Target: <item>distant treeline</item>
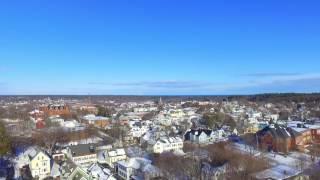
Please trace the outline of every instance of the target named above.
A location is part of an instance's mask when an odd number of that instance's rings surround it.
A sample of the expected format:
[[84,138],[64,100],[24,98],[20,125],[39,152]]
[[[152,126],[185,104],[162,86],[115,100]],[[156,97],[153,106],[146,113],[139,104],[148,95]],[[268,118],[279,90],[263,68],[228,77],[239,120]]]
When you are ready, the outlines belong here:
[[267,94],[247,95],[201,95],[197,96],[193,95],[169,96],[171,95],[163,96],[146,96],[124,95],[44,95],[34,96],[36,95],[28,96],[0,96],[0,100],[16,101],[20,100],[35,100],[40,99],[49,98],[53,100],[66,99],[64,100],[71,99],[86,100],[90,99],[92,102],[103,101],[109,101],[126,102],[133,101],[138,102],[150,100],[153,101],[157,101],[161,98],[163,102],[167,102],[190,101],[194,100],[205,101],[231,101],[235,100],[239,101],[262,102],[278,103],[283,102],[320,102],[320,93],[271,93]]
[[268,94],[249,95],[245,96],[229,96],[228,99],[230,101],[234,100],[238,100],[241,101],[241,100],[253,102],[267,102],[274,103],[289,102],[293,102],[297,103],[304,102],[306,103],[315,102],[315,103],[320,102],[320,93],[272,93]]

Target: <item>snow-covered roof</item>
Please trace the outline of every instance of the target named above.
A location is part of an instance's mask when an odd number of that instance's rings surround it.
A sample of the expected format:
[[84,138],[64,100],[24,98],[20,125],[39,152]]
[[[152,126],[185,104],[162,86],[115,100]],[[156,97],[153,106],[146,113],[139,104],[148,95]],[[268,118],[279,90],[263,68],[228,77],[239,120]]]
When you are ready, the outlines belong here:
[[320,126],[318,125],[307,124],[301,121],[290,121],[288,122],[287,123],[287,127],[289,127],[297,132],[301,132],[305,131],[309,129],[320,129]]
[[117,149],[113,150],[107,152],[109,157],[121,156],[126,154],[125,150],[122,148],[121,149]]
[[97,116],[93,114],[89,114],[83,117],[83,119],[90,121],[106,120],[108,120],[108,118],[106,117],[101,116]]
[[184,141],[179,137],[161,137],[157,142],[157,143],[168,144],[182,142]]
[[112,175],[111,171],[108,169],[102,167],[96,163],[93,164],[89,167],[87,171],[93,175],[93,176],[98,178],[99,176],[99,179],[108,179],[108,177]]
[[140,168],[143,169],[146,165],[151,164],[151,161],[147,159],[139,157],[134,157],[136,158],[131,158],[128,160],[122,160],[117,162],[118,164],[127,168],[140,169]]

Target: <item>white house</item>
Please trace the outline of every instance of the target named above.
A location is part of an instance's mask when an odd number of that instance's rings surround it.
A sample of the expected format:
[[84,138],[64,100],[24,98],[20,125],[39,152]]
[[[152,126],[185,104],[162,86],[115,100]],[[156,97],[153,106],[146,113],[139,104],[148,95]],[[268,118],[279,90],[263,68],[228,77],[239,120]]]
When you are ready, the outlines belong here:
[[121,149],[117,149],[105,151],[104,154],[105,160],[106,158],[106,163],[112,168],[114,168],[114,163],[121,160],[125,160],[127,158],[125,150],[122,147]]
[[183,147],[183,140],[179,137],[162,137],[156,141],[155,144],[152,145],[152,151],[155,153],[160,153],[168,151],[181,150]]
[[134,158],[131,158],[127,160],[122,160],[117,162],[116,165],[117,172],[120,178],[124,180],[137,179],[144,179],[147,175],[148,179],[156,176],[160,173],[159,172],[156,167],[155,167],[152,165],[150,160],[143,158],[138,157]]
[[96,163],[92,164],[87,170],[87,173],[90,177],[92,180],[116,180],[116,179],[113,175],[110,169],[104,168],[100,165]]
[[129,135],[133,136],[131,137],[136,137],[138,138],[145,134],[148,130],[149,129],[148,126],[144,125],[133,125],[130,130]]

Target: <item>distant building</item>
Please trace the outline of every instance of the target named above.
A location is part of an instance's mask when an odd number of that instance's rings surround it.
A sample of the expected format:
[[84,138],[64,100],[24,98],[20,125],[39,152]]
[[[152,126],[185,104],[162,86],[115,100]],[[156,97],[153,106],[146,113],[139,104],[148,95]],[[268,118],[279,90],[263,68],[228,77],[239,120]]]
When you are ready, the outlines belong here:
[[89,112],[87,113],[97,114],[98,112],[98,108],[94,106],[87,105],[85,106],[81,106],[80,109],[82,111]]
[[46,114],[51,116],[54,115],[69,115],[70,113],[69,107],[65,104],[51,104],[49,105],[40,107],[40,110],[44,112]]
[[43,120],[44,116],[44,112],[37,109],[34,110],[30,112],[29,111],[30,118],[34,121],[38,121]]
[[87,115],[82,118],[83,122],[89,125],[94,125],[94,126],[103,128],[107,126],[110,122],[110,119],[106,117],[101,116],[97,116],[93,114],[89,114]]
[[301,151],[304,151],[305,147],[311,144],[319,144],[320,142],[320,127],[319,125],[315,125],[305,124],[304,122],[298,121],[290,121],[292,122],[288,122],[287,127],[288,125],[290,131],[293,136],[293,142],[297,149]]

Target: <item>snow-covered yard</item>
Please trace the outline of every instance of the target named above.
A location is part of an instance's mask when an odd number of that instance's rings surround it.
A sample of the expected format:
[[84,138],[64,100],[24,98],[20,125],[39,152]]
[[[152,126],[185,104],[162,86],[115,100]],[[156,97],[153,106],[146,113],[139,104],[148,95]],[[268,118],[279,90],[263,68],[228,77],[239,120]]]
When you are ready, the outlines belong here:
[[287,155],[282,155],[277,153],[269,152],[263,152],[263,153],[256,150],[255,149],[254,147],[243,144],[238,143],[234,143],[228,146],[228,148],[230,148],[239,152],[246,154],[250,154],[256,156],[262,156],[266,157],[269,161],[271,166],[285,165],[295,169],[301,169],[301,168],[305,169],[309,167],[314,164],[311,160],[311,158],[308,154],[300,152],[291,152]]

